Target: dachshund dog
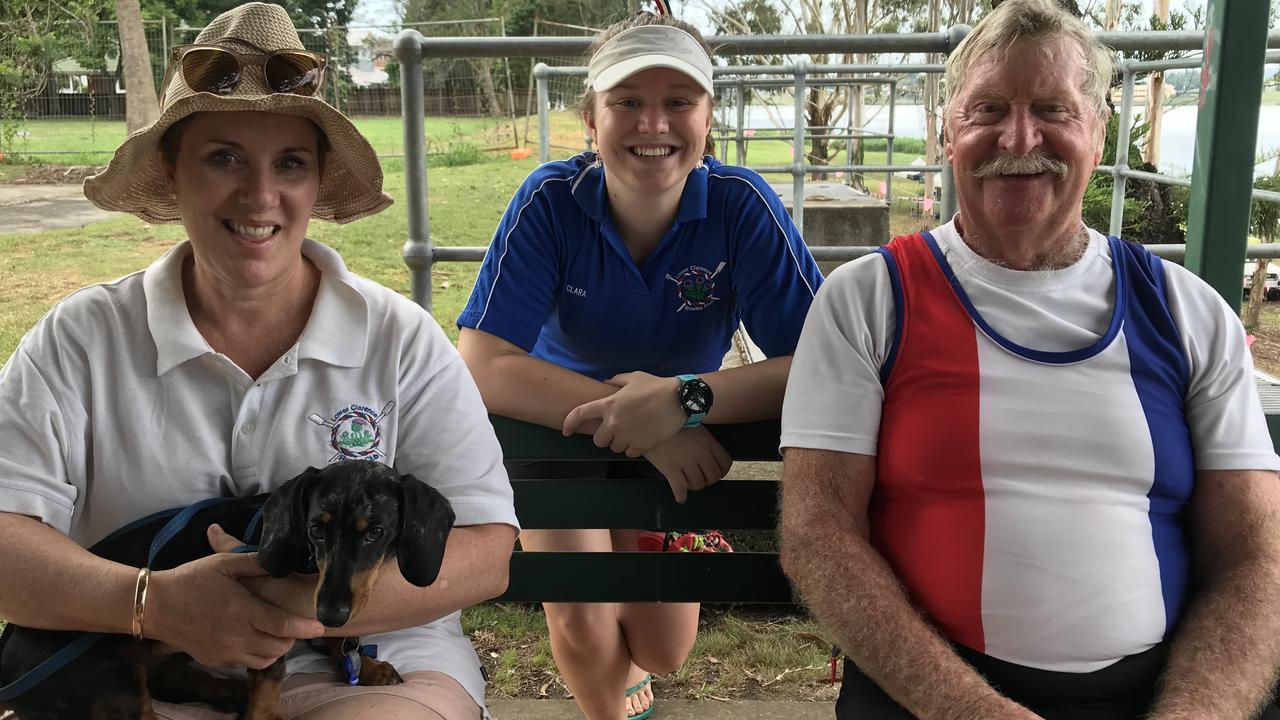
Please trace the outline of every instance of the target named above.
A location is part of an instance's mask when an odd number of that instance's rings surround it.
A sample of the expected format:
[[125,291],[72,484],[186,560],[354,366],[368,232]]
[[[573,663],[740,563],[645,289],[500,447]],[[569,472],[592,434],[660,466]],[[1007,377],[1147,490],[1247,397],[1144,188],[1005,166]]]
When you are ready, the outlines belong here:
[[[258,562],[277,579],[293,572],[319,572],[315,600],[317,620],[329,627],[342,627],[365,606],[383,563],[394,557],[404,579],[418,587],[430,585],[438,577],[454,515],[446,497],[411,475],[398,476],[391,468],[373,461],[348,461],[305,471],[268,495],[231,499],[200,509],[154,557],[153,570],[165,570],[210,554],[206,532],[213,523],[253,543],[255,516],[262,515]],[[283,657],[262,671],[249,670],[248,681],[211,676],[197,668],[184,653],[164,654],[157,643],[109,634],[33,688],[8,703],[21,720],[154,720],[151,698],[172,702],[204,702],[223,712],[241,713],[244,720],[276,720],[279,716],[279,691],[286,667]],[[12,683],[83,634],[25,628],[10,624],[0,639],[0,687]],[[89,548],[102,557],[139,568],[146,563],[153,540],[169,518],[163,517],[130,526]],[[389,664],[366,656],[359,664],[358,679],[361,685],[398,684],[402,679]],[[324,641],[340,669],[345,651],[355,639],[338,637]]]

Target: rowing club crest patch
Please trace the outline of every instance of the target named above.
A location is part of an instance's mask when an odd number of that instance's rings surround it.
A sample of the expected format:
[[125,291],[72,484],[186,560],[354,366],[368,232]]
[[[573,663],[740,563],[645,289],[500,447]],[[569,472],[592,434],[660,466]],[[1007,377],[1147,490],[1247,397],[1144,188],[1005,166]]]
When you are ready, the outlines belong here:
[[341,460],[367,460],[376,461],[382,459],[385,454],[381,448],[381,430],[380,423],[395,406],[395,401],[388,401],[379,413],[361,404],[352,404],[337,411],[329,420],[316,413],[312,413],[307,417],[313,423],[330,429],[330,446],[336,453],[327,461],[331,463]]
[[674,276],[668,274],[665,278],[675,284],[677,300],[680,304],[676,312],[687,310],[697,311],[705,309],[721,298],[715,295],[715,278],[727,263],[722,260],[713,271],[698,265],[692,265]]

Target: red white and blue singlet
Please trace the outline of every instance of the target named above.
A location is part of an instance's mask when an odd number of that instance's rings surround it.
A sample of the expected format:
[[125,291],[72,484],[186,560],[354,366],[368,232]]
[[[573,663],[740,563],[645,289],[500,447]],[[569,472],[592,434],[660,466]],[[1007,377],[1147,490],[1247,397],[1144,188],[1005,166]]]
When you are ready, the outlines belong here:
[[1275,469],[1280,466],[1267,432],[1242,327],[1231,308],[1195,275],[1132,244],[1090,232],[1088,250],[1073,266],[1053,271],[1018,271],[994,265],[969,249],[951,222],[930,232],[896,239],[874,254],[837,268],[820,291],[808,316],[791,368],[782,419],[782,446],[875,456],[875,473],[868,513],[872,542],[898,576],[913,603],[947,639],[989,656],[1025,667],[1072,673],[1091,673],[1164,641],[1186,606],[1190,565],[1184,515],[1198,470]]
[[[1179,617],[1187,587],[1188,555],[1180,517],[1193,488],[1194,466],[1183,404],[1188,382],[1187,361],[1166,302],[1162,261],[1135,245],[1109,238],[1115,273],[1116,306],[1108,329],[1094,345],[1074,352],[1040,352],[1014,344],[992,329],[972,305],[933,238],[924,234],[899,238],[883,248],[897,306],[895,343],[882,370],[885,394],[880,426],[876,489],[871,504],[872,539],[918,605],[948,639],[1001,659],[1043,669],[1087,671],[1155,645]],[[1080,459],[1089,457],[1088,472],[1082,472]]]

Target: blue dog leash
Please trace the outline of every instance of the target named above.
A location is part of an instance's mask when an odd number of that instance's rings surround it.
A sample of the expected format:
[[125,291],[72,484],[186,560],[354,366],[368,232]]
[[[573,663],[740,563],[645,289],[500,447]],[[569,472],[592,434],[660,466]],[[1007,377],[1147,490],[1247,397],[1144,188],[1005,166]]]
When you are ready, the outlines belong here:
[[[74,660],[104,637],[106,633],[83,633],[81,636],[16,680],[0,689],[0,702],[11,700],[29,691]],[[113,539],[136,528],[169,516],[173,516],[154,538],[149,550],[146,567],[150,567],[158,554],[191,520],[200,511],[213,505],[229,501],[235,498],[210,498],[181,509],[171,509],[154,513],[136,521],[110,534],[105,540]],[[263,514],[260,507],[244,534],[250,538]],[[234,552],[246,552],[250,546],[240,546]]]

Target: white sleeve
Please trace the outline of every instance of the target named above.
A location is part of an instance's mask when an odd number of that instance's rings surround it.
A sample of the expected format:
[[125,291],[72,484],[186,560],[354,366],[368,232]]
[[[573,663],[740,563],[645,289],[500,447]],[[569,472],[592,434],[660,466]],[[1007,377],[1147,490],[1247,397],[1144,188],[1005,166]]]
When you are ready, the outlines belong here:
[[876,454],[881,408],[884,395],[879,373],[893,341],[895,312],[892,288],[886,263],[877,252],[837,268],[819,290],[807,316],[791,366],[783,408],[781,446],[831,450],[870,455]]
[[1186,416],[1190,430],[1197,470],[1223,470],[1240,469],[1279,470],[1280,466],[1267,426],[1256,385],[1251,354],[1246,344],[1244,327],[1227,303],[1204,281],[1181,266],[1165,262],[1170,310],[1180,333],[1189,364],[1190,378],[1185,405]]
[[44,373],[56,367],[56,363],[40,363],[30,355],[27,341],[41,328],[37,327],[19,346],[0,371],[0,395],[7,411],[0,413],[0,505],[0,511],[33,516],[66,535],[70,533],[78,490],[69,480],[73,442],[84,437],[85,427],[73,428],[61,409],[54,389]]
[[503,461],[502,451],[475,383],[458,353],[436,322],[423,312],[421,330],[407,339],[399,384],[399,396],[405,402],[400,417],[395,467],[400,472],[414,475],[446,496],[452,505],[458,526],[497,523],[519,527],[514,510],[513,493]]

